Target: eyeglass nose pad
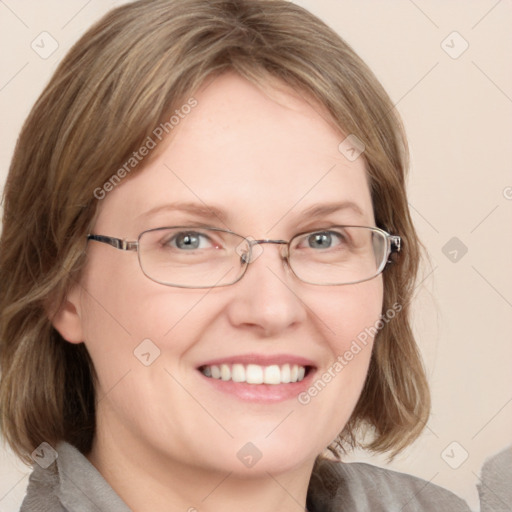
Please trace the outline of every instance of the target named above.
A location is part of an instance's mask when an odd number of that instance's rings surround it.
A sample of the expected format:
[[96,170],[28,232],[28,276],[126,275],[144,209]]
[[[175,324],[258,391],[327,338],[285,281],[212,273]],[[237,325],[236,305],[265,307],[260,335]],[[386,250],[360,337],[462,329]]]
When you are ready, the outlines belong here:
[[261,244],[252,237],[247,237],[236,247],[235,251],[240,257],[241,263],[245,265],[254,262],[263,252],[263,248]]

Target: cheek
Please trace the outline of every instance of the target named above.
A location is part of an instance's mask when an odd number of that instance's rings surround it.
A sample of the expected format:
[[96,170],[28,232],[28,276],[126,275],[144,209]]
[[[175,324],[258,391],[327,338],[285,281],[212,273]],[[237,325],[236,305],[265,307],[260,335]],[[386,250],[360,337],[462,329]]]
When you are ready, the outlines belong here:
[[197,340],[216,313],[214,302],[205,300],[208,290],[186,290],[167,287],[149,280],[141,271],[135,254],[106,249],[92,258],[82,278],[82,322],[84,330],[84,340],[94,363],[99,380],[100,390],[108,390],[128,372],[137,372],[145,368],[144,363],[161,357],[159,362],[177,360]]
[[[320,290],[314,301],[318,318],[323,322],[325,327],[324,332],[332,352],[338,356],[349,350],[354,340],[359,340],[363,345],[365,341],[370,345],[372,341],[372,333],[382,313],[383,297],[383,283],[381,275],[372,280],[354,285],[338,287],[332,287],[328,289]],[[369,353],[365,356],[369,359]]]
[[329,358],[315,375],[309,388],[297,397],[304,410],[304,414],[317,419],[315,425],[319,437],[327,441],[334,439],[347,423],[358,400],[365,381],[372,352],[374,337],[377,331],[377,325],[382,313],[383,293],[382,279],[379,277],[373,280],[348,287],[327,289],[317,297],[315,312],[318,317],[318,328],[323,324],[324,341],[329,347]]

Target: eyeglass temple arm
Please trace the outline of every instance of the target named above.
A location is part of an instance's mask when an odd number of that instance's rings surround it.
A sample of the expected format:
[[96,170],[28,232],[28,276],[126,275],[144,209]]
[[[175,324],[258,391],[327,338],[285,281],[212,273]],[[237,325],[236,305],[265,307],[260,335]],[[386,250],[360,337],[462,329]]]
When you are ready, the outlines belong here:
[[89,234],[87,236],[87,240],[91,240],[107,244],[112,246],[119,250],[130,251],[138,251],[138,242],[122,240],[117,238],[100,235]]

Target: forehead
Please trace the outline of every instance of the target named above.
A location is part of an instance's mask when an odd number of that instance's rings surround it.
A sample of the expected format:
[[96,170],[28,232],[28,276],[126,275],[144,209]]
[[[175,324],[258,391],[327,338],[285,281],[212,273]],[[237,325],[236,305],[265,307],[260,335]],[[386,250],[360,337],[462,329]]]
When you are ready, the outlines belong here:
[[[127,223],[142,229],[153,227],[150,212],[162,206],[183,203],[219,210],[231,229],[239,229],[233,222],[249,224],[256,230],[268,230],[284,217],[293,224],[294,216],[326,203],[352,202],[359,208],[344,210],[355,221],[371,223],[374,217],[363,157],[350,162],[337,148],[345,136],[333,127],[322,108],[286,87],[261,89],[235,74],[226,74],[206,84],[193,96],[198,104],[179,120],[167,139],[160,143],[158,156],[141,171],[122,182],[104,199],[98,223],[112,229],[123,227],[127,229]],[[167,215],[172,209],[164,209],[159,213]],[[357,209],[363,214],[355,217]]]

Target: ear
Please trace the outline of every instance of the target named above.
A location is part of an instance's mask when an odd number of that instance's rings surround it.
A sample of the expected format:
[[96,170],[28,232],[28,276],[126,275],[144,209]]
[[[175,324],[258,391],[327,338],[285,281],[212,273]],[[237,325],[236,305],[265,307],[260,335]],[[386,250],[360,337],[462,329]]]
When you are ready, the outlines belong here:
[[68,294],[62,302],[54,307],[48,309],[48,315],[50,320],[54,327],[64,339],[71,343],[77,344],[84,341],[81,313],[81,307],[80,286],[75,286]]

